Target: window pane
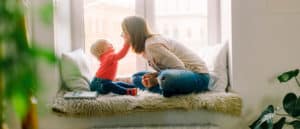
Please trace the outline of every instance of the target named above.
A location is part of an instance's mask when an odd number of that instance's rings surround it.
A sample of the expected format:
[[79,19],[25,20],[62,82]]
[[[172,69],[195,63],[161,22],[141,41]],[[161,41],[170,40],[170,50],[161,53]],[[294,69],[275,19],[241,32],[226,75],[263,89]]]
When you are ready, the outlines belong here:
[[[123,45],[123,40],[120,35],[122,31],[121,27],[121,23],[124,17],[136,14],[135,13],[135,0],[84,0],[84,10],[85,32],[85,50],[88,55],[91,56],[90,51],[90,46],[98,39],[106,39],[110,41],[113,45],[116,51],[116,52],[120,50]],[[117,75],[130,75],[136,71],[136,56],[130,50],[126,57],[122,59],[119,63],[118,71]],[[98,69],[99,63],[94,56],[93,59],[93,66],[94,73]]]
[[155,0],[155,26],[160,34],[176,39],[183,43],[188,47],[195,51],[208,43],[208,31],[207,27],[208,25],[207,0]]

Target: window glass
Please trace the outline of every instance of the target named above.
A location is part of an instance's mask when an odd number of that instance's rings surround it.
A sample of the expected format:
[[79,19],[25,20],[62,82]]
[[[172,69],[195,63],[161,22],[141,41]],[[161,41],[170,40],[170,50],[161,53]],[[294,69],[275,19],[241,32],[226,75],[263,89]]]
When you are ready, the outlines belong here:
[[[136,14],[135,13],[135,0],[84,0],[84,6],[85,40],[85,50],[88,55],[92,57],[93,71],[95,72],[99,67],[99,63],[95,57],[90,54],[90,46],[98,39],[106,39],[110,41],[113,45],[116,51],[116,52],[120,50],[123,45],[123,40],[121,36],[120,36],[122,31],[121,27],[121,23],[124,17]],[[130,49],[129,52],[119,63],[118,71],[117,75],[130,75],[136,71],[136,57]]]
[[184,44],[188,47],[195,51],[204,46],[208,44],[208,16],[207,9],[208,3],[207,5],[208,0],[155,0],[154,6],[155,24],[156,29],[159,33],[163,35],[177,40]]

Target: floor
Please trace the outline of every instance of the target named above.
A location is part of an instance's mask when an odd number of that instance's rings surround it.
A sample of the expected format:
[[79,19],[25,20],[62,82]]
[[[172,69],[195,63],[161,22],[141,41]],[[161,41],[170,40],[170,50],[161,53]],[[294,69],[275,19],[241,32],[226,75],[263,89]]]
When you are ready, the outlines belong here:
[[117,128],[119,127],[113,128],[100,128],[94,127],[96,128],[89,128],[92,129],[221,129],[216,126],[212,126],[206,125],[202,126],[198,125],[199,126],[194,125],[196,126],[164,126],[148,127],[150,126],[144,127],[121,127]]

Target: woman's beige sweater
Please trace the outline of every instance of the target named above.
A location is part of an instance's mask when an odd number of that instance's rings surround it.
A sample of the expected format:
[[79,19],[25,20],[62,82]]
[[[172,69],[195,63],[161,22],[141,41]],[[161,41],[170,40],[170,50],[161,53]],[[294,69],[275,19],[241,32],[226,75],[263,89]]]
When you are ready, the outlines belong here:
[[185,47],[185,46],[178,42],[170,39],[165,38],[159,35],[154,35],[146,40],[145,45],[145,50],[144,57],[154,69],[158,71],[166,69],[184,69],[200,73],[208,73],[208,70],[206,65],[204,61],[195,53],[191,50]]

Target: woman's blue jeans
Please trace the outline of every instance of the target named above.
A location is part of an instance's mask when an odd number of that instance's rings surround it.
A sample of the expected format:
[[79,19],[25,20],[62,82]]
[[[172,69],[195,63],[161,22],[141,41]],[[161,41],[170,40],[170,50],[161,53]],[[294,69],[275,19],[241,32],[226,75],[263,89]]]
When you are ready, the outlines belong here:
[[148,89],[143,86],[142,81],[142,76],[147,73],[150,73],[146,71],[139,72],[133,75],[133,82],[135,86],[142,90],[149,90],[150,92],[157,93],[161,94],[166,97],[170,97],[176,95],[186,94],[193,93],[197,93],[203,91],[207,91],[210,78],[209,74],[203,73],[196,73],[191,71],[185,70],[168,69],[166,70],[162,70],[157,77],[160,85],[154,86]]

